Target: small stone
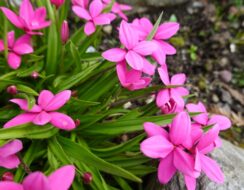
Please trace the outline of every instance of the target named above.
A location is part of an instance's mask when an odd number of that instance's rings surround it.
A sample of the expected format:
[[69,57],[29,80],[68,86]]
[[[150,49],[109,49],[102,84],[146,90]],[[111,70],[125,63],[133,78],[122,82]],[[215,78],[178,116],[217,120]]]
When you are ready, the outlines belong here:
[[113,29],[111,25],[107,25],[103,27],[103,31],[107,34],[111,34],[112,33],[112,29]]
[[232,104],[233,101],[231,96],[230,93],[225,90],[221,90],[222,94],[221,99],[222,97],[222,101],[228,103],[228,104]]
[[212,100],[214,103],[218,103],[219,101],[219,99],[217,95],[215,94],[213,94],[212,99]]
[[124,104],[123,107],[125,109],[129,109],[132,105],[132,103],[130,102],[128,102]]
[[230,82],[232,79],[232,73],[231,72],[227,70],[224,70],[219,73],[221,79],[225,82]]
[[222,57],[219,63],[221,67],[224,67],[228,65],[229,63],[229,59],[227,57],[223,57],[223,59]]
[[235,53],[236,51],[236,45],[233,43],[230,44],[230,49],[231,53]]

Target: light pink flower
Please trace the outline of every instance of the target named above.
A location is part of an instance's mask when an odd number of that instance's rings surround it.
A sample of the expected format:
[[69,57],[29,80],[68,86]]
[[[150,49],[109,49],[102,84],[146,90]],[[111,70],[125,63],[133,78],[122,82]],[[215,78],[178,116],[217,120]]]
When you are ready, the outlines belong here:
[[0,147],[0,166],[5,168],[10,169],[17,168],[20,163],[20,161],[17,155],[15,154],[22,150],[23,146],[22,147],[22,142],[19,140],[13,140]]
[[119,35],[120,41],[125,48],[113,48],[104,52],[102,55],[104,58],[112,62],[117,62],[117,63],[125,60],[130,66],[132,68],[135,70],[141,71],[147,74],[152,75],[154,74],[155,70],[155,66],[150,63],[145,57],[146,56],[150,55],[156,50],[157,46],[153,42],[149,41],[139,41],[139,36],[137,32],[132,26],[132,25],[126,22],[127,21],[122,21],[120,25],[119,31]]
[[[113,2],[115,3],[113,4],[111,12],[112,12],[118,15],[123,19],[127,21],[128,20],[127,16],[122,12],[124,11],[128,11],[132,10],[132,7],[126,4],[121,4],[117,2]],[[113,1],[109,0],[104,0],[102,1],[106,4],[109,4]]]
[[206,109],[203,103],[201,102],[197,103],[199,104],[193,104],[191,103],[186,105],[188,111],[191,112],[201,112],[201,114],[194,116],[193,119],[195,122],[203,126],[213,125],[218,124],[220,128],[220,130],[225,130],[231,127],[231,122],[227,117],[220,115],[216,115],[216,114],[209,117],[209,114],[208,114]]
[[142,77],[142,73],[143,72],[132,69],[131,70],[127,70],[126,66],[126,62],[125,61],[118,63],[116,66],[117,74],[120,82],[122,86],[130,90],[135,90],[142,89],[148,86],[150,83],[152,79],[149,77]]
[[83,6],[76,5],[72,6],[72,9],[77,16],[87,21],[84,28],[84,32],[88,35],[90,35],[94,33],[97,25],[106,25],[111,23],[111,21],[115,19],[115,15],[111,13],[102,13],[104,6],[101,0],[94,0],[90,3],[89,8],[89,10],[87,10]]
[[65,2],[65,0],[51,0],[52,5],[53,4],[58,8],[64,4]]
[[[33,52],[33,49],[31,43],[31,37],[28,35],[24,35],[19,38],[15,41],[15,35],[14,31],[12,31],[8,33],[7,43],[8,53],[8,65],[13,69],[17,69],[20,67],[21,63],[21,56],[27,54],[29,54]],[[0,52],[4,50],[4,44],[3,40],[0,40]]]
[[[159,26],[153,38],[153,40],[158,47],[156,51],[153,54],[153,56],[159,64],[163,65],[166,61],[166,55],[173,55],[176,53],[176,49],[171,45],[167,42],[164,41],[167,40],[177,33],[177,30],[178,32],[180,26],[179,23],[173,22],[165,22]],[[135,19],[132,23],[132,24],[137,31],[138,31],[140,36],[140,40],[145,40],[151,32],[153,29],[153,25],[149,19],[145,18],[140,18],[142,19]]]
[[142,153],[148,157],[156,159],[160,159],[160,162],[158,170],[158,177],[160,182],[164,184],[169,182],[170,180],[176,172],[178,170],[185,175],[190,176],[194,178],[199,176],[199,172],[194,170],[194,163],[195,165],[194,157],[190,154],[184,151],[184,147],[190,147],[188,139],[191,139],[191,123],[189,115],[185,112],[180,112],[174,118],[168,132],[164,129],[152,123],[145,123],[144,128],[147,134],[148,134],[148,138],[141,143],[140,148]]
[[0,182],[0,189],[9,190],[68,190],[70,187],[74,179],[75,175],[75,167],[71,165],[67,165],[62,167],[54,172],[49,176],[47,177],[41,172],[35,172],[28,175],[24,180],[22,184],[20,184],[13,182]]
[[4,125],[4,128],[7,128],[16,126],[31,122],[35,124],[36,125],[44,125],[50,122],[52,125],[58,128],[66,130],[71,130],[75,128],[75,124],[72,118],[62,113],[57,112],[55,111],[59,109],[70,99],[71,95],[71,91],[70,90],[66,90],[59,93],[55,95],[51,92],[47,90],[43,90],[40,94],[38,98],[38,104],[34,105],[32,109],[28,109],[28,104],[27,100],[23,99],[11,99],[10,101],[18,105],[21,109],[25,111],[25,112],[15,117]]
[[40,35],[43,33],[35,31],[48,27],[51,23],[52,22],[48,21],[45,20],[46,16],[46,8],[44,7],[36,8],[38,9],[34,10],[32,5],[29,0],[23,0],[20,6],[19,15],[19,16],[15,14],[12,10],[9,9],[4,7],[0,7],[0,8],[12,24],[19,28],[23,30],[28,34],[33,35]]
[[69,29],[68,22],[65,20],[64,20],[61,27],[61,35],[62,43],[64,44],[68,41],[69,37]]
[[189,91],[185,88],[181,86],[184,85],[186,78],[185,74],[182,73],[178,74],[172,76],[171,81],[169,78],[167,67],[166,65],[162,65],[159,69],[158,67],[158,72],[160,76],[161,80],[166,87],[172,86],[172,87],[160,90],[158,94],[157,93],[156,102],[157,106],[161,108],[163,110],[169,103],[173,101],[176,105],[174,106],[178,109],[171,110],[171,114],[173,110],[173,112],[182,111],[184,107],[185,103],[184,102],[183,96],[185,96],[189,94]]

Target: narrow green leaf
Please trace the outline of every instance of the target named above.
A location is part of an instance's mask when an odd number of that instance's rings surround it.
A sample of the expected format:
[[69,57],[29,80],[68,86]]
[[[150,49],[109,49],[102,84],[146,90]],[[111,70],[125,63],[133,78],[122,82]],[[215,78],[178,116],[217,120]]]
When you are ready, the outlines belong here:
[[16,85],[18,91],[26,93],[30,95],[38,96],[39,95],[36,91],[29,87],[24,85],[18,84],[20,85]]
[[161,22],[163,14],[163,12],[162,12],[154,25],[153,29],[152,30],[148,36],[147,39],[148,41],[152,40],[156,33]]

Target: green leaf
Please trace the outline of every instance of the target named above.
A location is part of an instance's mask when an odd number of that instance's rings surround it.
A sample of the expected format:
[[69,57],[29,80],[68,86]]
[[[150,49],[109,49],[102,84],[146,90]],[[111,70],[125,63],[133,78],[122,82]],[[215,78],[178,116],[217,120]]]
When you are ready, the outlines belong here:
[[148,36],[147,39],[148,41],[152,40],[156,33],[161,22],[163,14],[163,12],[162,12],[154,25],[153,29],[152,30]]
[[38,96],[39,95],[36,91],[29,87],[24,85],[18,84],[20,85],[16,85],[18,91],[26,93],[30,95]]
[[34,96],[23,93],[19,93],[18,95],[17,93],[17,96],[23,98],[27,100],[28,104],[28,108],[29,110],[32,109],[33,106],[35,105],[36,101]]
[[72,58],[74,61],[78,70],[82,69],[81,68],[81,62],[79,53],[77,48],[72,42],[71,40],[70,45],[70,50],[72,57]]
[[137,182],[141,182],[141,179],[139,178],[127,171],[122,168],[115,165],[109,163],[102,159],[98,157],[87,149],[87,148],[79,144],[73,142],[66,138],[60,137],[58,137],[58,140],[66,153],[67,153],[68,156],[81,162],[97,168],[98,169],[110,174],[120,176],[133,181]]

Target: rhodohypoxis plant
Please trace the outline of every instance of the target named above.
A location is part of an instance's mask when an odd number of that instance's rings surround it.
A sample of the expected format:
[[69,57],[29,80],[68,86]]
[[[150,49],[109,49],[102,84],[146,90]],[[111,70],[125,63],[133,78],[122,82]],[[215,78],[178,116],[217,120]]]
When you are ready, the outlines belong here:
[[[182,73],[173,75],[169,78],[166,56],[176,54],[176,49],[166,41],[179,31],[179,23],[173,22],[165,22],[161,25],[161,15],[154,25],[147,18],[137,18],[131,22],[123,12],[133,7],[108,0],[41,0],[35,1],[23,0],[19,7],[10,6],[4,1],[0,1],[0,63],[1,67],[0,72],[0,122],[3,127],[0,130],[0,175],[3,179],[0,183],[0,189],[23,190],[78,190],[91,189],[95,190],[122,189],[141,189],[141,182],[151,173],[158,171],[159,181],[164,184],[170,181],[176,172],[183,174],[188,189],[194,189],[198,176],[203,172],[212,180],[221,184],[224,178],[220,168],[217,164],[209,155],[215,148],[221,146],[220,131],[229,128],[231,124],[228,118],[217,115],[208,114],[202,103],[197,104],[189,103],[189,92],[186,86],[186,74]],[[104,52],[100,52],[103,33],[102,26],[110,24],[117,17],[121,22],[113,30],[118,30],[120,43],[116,48],[112,47]],[[157,159],[160,163],[157,170],[157,164],[152,163],[149,158]],[[149,96],[157,97],[148,103],[143,102]],[[161,78],[162,84],[155,84],[154,78]],[[143,121],[148,138],[144,140]],[[81,26],[80,17],[86,22]],[[152,123],[163,122],[163,126]]]

